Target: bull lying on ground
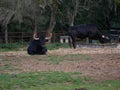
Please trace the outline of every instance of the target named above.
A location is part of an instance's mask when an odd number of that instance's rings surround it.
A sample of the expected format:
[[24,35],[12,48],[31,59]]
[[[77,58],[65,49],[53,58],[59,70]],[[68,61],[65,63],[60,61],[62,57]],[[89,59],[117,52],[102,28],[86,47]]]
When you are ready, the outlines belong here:
[[76,40],[74,39],[78,38],[82,39],[87,38],[89,38],[90,42],[92,40],[99,40],[101,44],[105,43],[109,41],[108,38],[107,38],[100,32],[95,24],[81,24],[83,25],[71,26],[69,28],[68,36],[69,35],[71,39],[70,42],[70,46],[72,44],[75,49],[76,47]]
[[32,55],[39,54],[37,55],[42,55],[46,54],[47,50],[47,48],[45,46],[45,41],[46,43],[45,37],[40,37],[39,39],[35,40],[34,38],[33,42],[32,40],[27,50],[28,54]]

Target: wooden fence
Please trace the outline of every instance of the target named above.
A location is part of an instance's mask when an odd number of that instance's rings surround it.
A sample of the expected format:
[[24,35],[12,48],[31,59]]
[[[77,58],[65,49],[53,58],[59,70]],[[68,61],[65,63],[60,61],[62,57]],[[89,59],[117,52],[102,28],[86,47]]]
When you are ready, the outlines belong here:
[[[23,42],[27,42],[33,39],[33,33],[31,32],[8,32],[8,42],[17,42],[22,41]],[[60,36],[62,36],[66,34],[63,32],[53,32],[52,41],[53,42],[58,42],[60,40]],[[0,42],[3,42],[5,39],[5,34],[4,33],[0,33]],[[45,34],[45,32],[40,32],[39,31],[40,35]]]
[[[8,32],[8,42],[28,42],[32,40],[33,38],[33,33],[31,32]],[[110,33],[110,35],[113,41],[118,41],[118,35],[120,35],[120,28],[111,28]],[[60,42],[60,36],[64,36],[67,34],[64,32],[53,32],[52,39],[51,41],[54,42]],[[0,43],[4,41],[5,39],[5,34],[0,32]],[[44,34],[45,36],[45,32],[39,32],[41,36],[42,35]]]
[[111,39],[116,42],[120,41],[119,40],[120,32],[120,28],[111,28],[110,33]]

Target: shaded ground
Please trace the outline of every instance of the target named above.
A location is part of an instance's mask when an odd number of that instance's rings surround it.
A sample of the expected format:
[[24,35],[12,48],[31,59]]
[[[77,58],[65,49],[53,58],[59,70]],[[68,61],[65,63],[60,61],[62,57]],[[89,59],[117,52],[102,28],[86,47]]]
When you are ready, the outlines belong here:
[[8,52],[0,52],[0,73],[18,73],[32,71],[32,72],[41,71],[55,71],[72,72],[80,72],[85,76],[89,76],[95,79],[100,81],[103,80],[114,80],[119,79],[120,81],[120,49],[110,48],[95,48],[89,49],[91,48],[70,49],[60,48],[61,49],[48,51],[47,55],[37,55],[31,56],[26,53],[26,51]]

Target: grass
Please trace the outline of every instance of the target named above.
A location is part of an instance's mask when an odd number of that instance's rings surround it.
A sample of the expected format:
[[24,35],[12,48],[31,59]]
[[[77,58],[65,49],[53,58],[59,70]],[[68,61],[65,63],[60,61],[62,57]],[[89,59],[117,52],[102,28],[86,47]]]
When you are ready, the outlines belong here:
[[61,48],[69,48],[69,45],[66,43],[60,44],[62,43],[53,43],[51,44],[47,44],[46,46],[49,50],[53,50]]
[[41,61],[43,61],[47,63],[48,64],[58,64],[63,61],[63,57],[61,56],[54,56],[50,55],[52,56],[48,55],[45,57],[39,57],[35,59],[40,62]]
[[[27,48],[29,45],[29,43],[21,43],[17,42],[19,43],[12,43],[4,44],[0,44],[0,52],[9,51],[17,51],[22,49],[23,50],[27,50]],[[47,49],[50,50],[54,50],[60,48],[67,48],[70,46],[68,44],[64,43],[63,44],[59,43],[53,43],[49,44],[46,44]]]
[[[94,80],[89,77],[84,77],[80,74],[82,73],[74,72],[75,73],[71,72],[66,73],[64,72],[29,72],[29,73],[11,74],[0,74],[0,90],[75,90],[75,88],[85,88],[88,90],[120,90],[120,80],[114,80],[98,82]],[[86,55],[76,54],[78,55],[74,55],[56,56],[48,56],[46,59],[44,56],[40,56],[43,58],[41,58],[38,56],[33,57],[36,58],[38,62],[39,61],[44,61],[49,64],[58,64],[63,61],[66,60],[71,61],[88,60],[92,60],[92,58],[90,55]],[[16,58],[12,57],[8,59],[8,58],[2,59],[2,62],[3,60],[5,64],[0,70],[7,70],[12,71],[19,70],[19,68],[12,66],[13,65],[8,63],[14,61],[18,62],[19,60],[19,58]],[[26,51],[26,47],[28,44],[25,45],[16,43],[17,44],[13,44],[1,45],[0,43],[0,52],[3,51],[9,51],[14,50],[12,51],[18,50],[22,47],[23,49],[24,47]],[[52,50],[60,48],[65,48],[69,47],[68,44],[65,44],[56,43],[52,44],[48,44],[47,47],[50,50]],[[22,60],[21,58],[20,56],[20,60]]]
[[77,61],[78,61],[82,59],[85,60],[92,60],[92,57],[90,55],[84,54],[86,55],[82,54],[72,54],[74,55],[68,54],[70,55],[64,55],[63,57],[65,61],[66,59],[70,61],[74,61],[72,60]]
[[21,48],[25,50],[26,50],[26,48],[27,44],[25,43],[13,43],[3,44],[4,43],[0,44],[0,52],[9,51],[17,51],[21,49]]
[[[86,61],[92,60],[92,57],[89,55],[85,55],[77,54],[73,55],[75,54],[71,55],[73,54],[69,55],[59,56],[53,56],[55,55],[52,56],[48,55],[46,59],[45,57],[39,58],[38,56],[37,61],[43,61],[47,63],[48,64],[59,64],[64,61],[77,61],[75,62],[82,60],[88,60]],[[44,59],[43,60],[43,58],[44,58]]]
[[60,56],[48,56],[48,61],[46,61],[50,64],[58,64],[63,61],[62,57]]
[[112,81],[97,82],[91,79],[92,78],[82,77],[80,73],[72,73],[56,72],[32,72],[30,73],[13,74],[0,74],[0,90],[75,90],[75,88],[86,88],[88,90],[120,90],[120,84],[119,86],[120,80]]
[[8,70],[11,71],[20,70],[22,69],[17,68],[14,66],[8,65],[10,64],[5,64],[4,66],[0,68],[0,70]]

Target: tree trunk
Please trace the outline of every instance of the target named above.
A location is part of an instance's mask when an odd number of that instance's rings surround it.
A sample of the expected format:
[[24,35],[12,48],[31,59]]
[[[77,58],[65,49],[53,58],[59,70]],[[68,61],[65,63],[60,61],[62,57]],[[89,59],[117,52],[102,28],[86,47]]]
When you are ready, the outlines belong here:
[[51,14],[49,26],[46,33],[46,39],[47,39],[49,43],[51,42],[52,32],[55,26],[56,22],[55,15],[56,17],[56,6],[52,4],[50,5],[49,5],[51,12]]
[[8,25],[11,19],[14,15],[14,12],[11,11],[7,11],[6,17],[2,24],[3,24],[3,25],[5,32],[5,43],[8,43]]
[[74,24],[74,20],[78,12],[79,0],[75,0],[75,3],[74,10],[72,10],[72,13],[69,7],[67,7],[67,12],[68,22],[69,26],[73,26]]
[[105,28],[108,30],[110,30],[111,26],[109,18],[106,17],[105,24]]
[[69,26],[73,26],[74,24],[74,15],[69,11],[71,10],[67,9],[67,14],[68,22]]
[[8,34],[7,25],[5,25],[5,42],[7,45],[8,41]]

